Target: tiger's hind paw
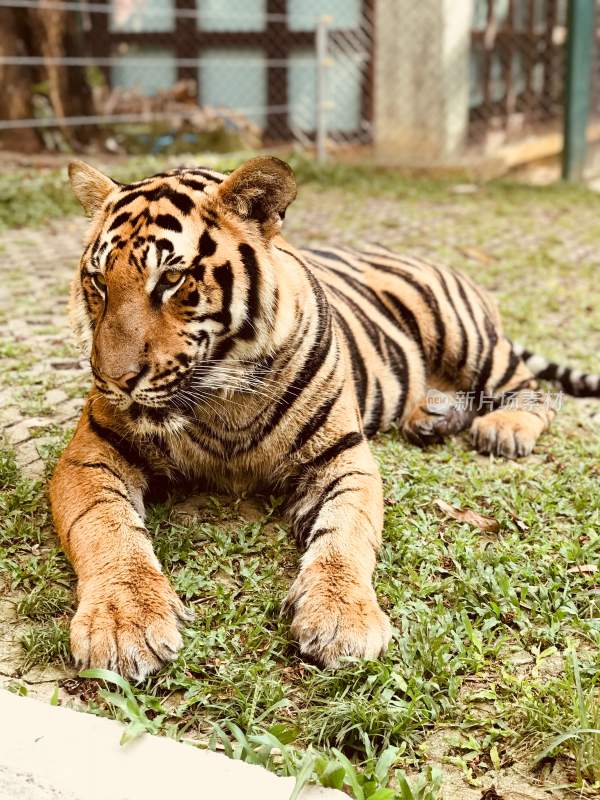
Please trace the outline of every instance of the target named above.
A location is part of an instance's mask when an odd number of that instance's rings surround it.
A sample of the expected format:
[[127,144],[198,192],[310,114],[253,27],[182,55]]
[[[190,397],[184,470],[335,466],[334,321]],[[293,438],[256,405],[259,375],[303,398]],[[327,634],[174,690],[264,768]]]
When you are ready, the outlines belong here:
[[471,428],[471,438],[474,445],[479,452],[486,454],[490,453],[512,459],[530,455],[539,436],[547,425],[535,414],[529,411],[506,409],[499,409],[486,415],[476,418],[473,422]]
[[429,445],[442,443],[447,437],[458,433],[468,427],[473,415],[466,410],[450,405],[443,413],[419,406],[411,415],[402,428],[403,434],[410,443],[424,448]]

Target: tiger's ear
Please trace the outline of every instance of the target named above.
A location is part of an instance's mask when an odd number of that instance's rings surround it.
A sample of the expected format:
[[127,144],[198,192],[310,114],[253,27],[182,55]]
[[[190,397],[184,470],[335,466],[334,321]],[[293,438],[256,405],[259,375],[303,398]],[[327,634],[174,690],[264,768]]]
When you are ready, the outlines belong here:
[[90,165],[82,161],[74,161],[69,164],[68,171],[70,181],[74,194],[89,217],[100,208],[108,195],[117,185],[112,179]]
[[297,188],[293,170],[283,161],[274,157],[263,156],[249,160],[229,175],[219,188],[217,196],[223,205],[243,219],[253,220],[259,223],[267,236],[272,236],[280,229],[287,207],[296,198]]

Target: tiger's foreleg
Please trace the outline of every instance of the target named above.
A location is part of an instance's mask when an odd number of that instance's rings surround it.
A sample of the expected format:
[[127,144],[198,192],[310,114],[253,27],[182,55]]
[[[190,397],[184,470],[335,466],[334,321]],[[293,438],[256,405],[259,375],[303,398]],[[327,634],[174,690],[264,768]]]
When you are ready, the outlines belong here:
[[77,574],[78,607],[71,624],[71,648],[75,663],[82,667],[96,667],[113,669],[130,678],[141,679],[175,657],[182,644],[179,625],[190,617],[163,575],[144,526],[142,494],[146,482],[141,470],[127,461],[113,446],[90,428],[88,414],[85,410],[75,435],[58,464],[50,486],[52,512],[60,540]]
[[471,437],[474,445],[481,453],[492,453],[509,458],[523,457],[531,453],[539,436],[548,429],[555,415],[556,411],[539,392],[536,379],[527,367],[514,352],[511,342],[502,337],[496,345],[494,357],[494,367],[485,391],[485,397],[497,400],[498,407],[488,413],[481,414],[474,419],[471,428]]
[[335,666],[341,656],[375,658],[384,651],[391,637],[391,628],[388,618],[379,607],[371,581],[381,537],[383,518],[383,500],[381,478],[367,443],[360,433],[350,433],[340,439],[338,443],[313,461],[295,493],[292,509],[293,528],[299,544],[304,550],[299,573],[288,594],[285,605],[294,613],[290,632],[299,642],[301,653],[328,667]]

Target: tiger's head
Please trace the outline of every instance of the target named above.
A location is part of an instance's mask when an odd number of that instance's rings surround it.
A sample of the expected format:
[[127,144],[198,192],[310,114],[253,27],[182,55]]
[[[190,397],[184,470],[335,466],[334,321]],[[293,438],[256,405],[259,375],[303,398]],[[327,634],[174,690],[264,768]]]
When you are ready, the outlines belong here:
[[97,389],[121,410],[132,405],[157,411],[168,408],[197,389],[234,388],[241,364],[251,364],[266,353],[277,307],[278,292],[270,254],[286,210],[297,193],[292,168],[275,157],[259,157],[249,161],[227,176],[202,168],[181,168],[124,186],[79,160],[68,167],[72,189],[92,221],[86,247],[71,289],[71,317],[77,338],[89,356]]

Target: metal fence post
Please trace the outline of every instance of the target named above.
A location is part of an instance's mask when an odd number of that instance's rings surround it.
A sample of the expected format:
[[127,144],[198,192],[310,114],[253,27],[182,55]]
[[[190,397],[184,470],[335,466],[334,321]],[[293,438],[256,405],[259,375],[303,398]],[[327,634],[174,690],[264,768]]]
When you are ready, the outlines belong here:
[[327,117],[328,103],[327,98],[328,90],[327,71],[330,66],[328,56],[328,28],[331,21],[330,17],[324,16],[318,19],[315,33],[316,59],[316,101],[315,116],[316,138],[316,151],[318,163],[323,163],[326,159]]
[[592,60],[592,48],[595,18],[595,0],[569,0],[568,13],[567,71],[565,93],[564,138],[562,161],[562,177],[566,180],[581,180],[585,162],[587,143],[586,138],[590,101],[590,84]]

